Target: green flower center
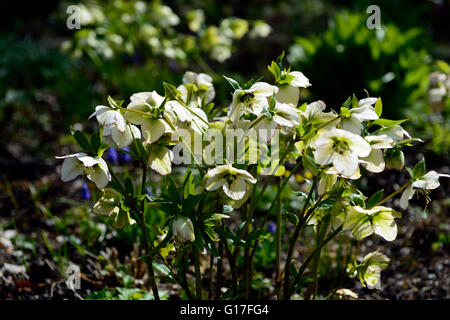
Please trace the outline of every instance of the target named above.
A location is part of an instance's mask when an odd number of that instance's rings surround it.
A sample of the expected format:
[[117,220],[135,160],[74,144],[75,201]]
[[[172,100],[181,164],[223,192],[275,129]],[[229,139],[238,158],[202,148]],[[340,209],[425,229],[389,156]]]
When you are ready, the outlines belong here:
[[340,154],[344,154],[345,152],[349,150],[349,145],[347,141],[343,139],[335,137],[331,140],[333,140],[333,150],[338,153]]
[[252,93],[245,93],[240,97],[240,101],[245,104],[248,105],[251,103],[254,97],[254,94]]
[[236,179],[237,178],[233,175],[230,174],[226,176],[225,179],[227,182],[227,183],[231,185]]

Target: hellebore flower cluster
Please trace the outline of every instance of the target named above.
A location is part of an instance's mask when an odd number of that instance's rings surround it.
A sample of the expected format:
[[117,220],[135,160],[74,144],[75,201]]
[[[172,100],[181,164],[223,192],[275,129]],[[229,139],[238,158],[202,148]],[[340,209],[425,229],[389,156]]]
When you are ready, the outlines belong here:
[[[273,83],[249,80],[245,85],[225,76],[233,89],[228,109],[214,105],[215,91],[212,77],[203,73],[186,72],[179,86],[164,83],[164,96],[155,91],[138,92],[130,96],[127,105],[108,97],[109,106],[98,105],[91,117],[98,121],[98,130],[89,138],[79,131],[72,133],[82,151],[62,157],[61,179],[66,182],[83,175],[100,189],[93,208],[94,213],[109,218],[113,227],[120,229],[130,226],[140,227],[145,242],[147,264],[159,266],[158,270],[175,282],[179,280],[171,271],[179,268],[183,273],[185,257],[192,252],[197,284],[197,295],[201,298],[200,253],[219,258],[221,266],[226,256],[232,273],[233,288],[229,293],[236,298],[241,293],[233,291],[252,285],[251,279],[240,279],[235,269],[242,260],[246,277],[252,277],[252,256],[260,249],[259,242],[274,236],[277,266],[276,282],[282,284],[283,297],[288,299],[304,279],[304,268],[297,269],[293,257],[302,229],[312,225],[316,246],[309,257],[304,260],[306,264],[320,258],[320,250],[339,234],[359,240],[376,235],[387,241],[395,241],[398,231],[395,219],[401,217],[401,213],[386,205],[401,192],[400,208],[407,209],[409,200],[416,194],[423,194],[429,200],[429,191],[440,187],[439,178],[450,176],[432,171],[426,172],[424,159],[412,168],[406,168],[411,179],[385,197],[382,189],[368,198],[358,188],[362,183],[356,183],[361,177],[380,173],[386,170],[401,170],[406,166],[402,148],[422,140],[412,138],[401,126],[402,121],[383,119],[381,99],[369,96],[359,99],[354,95],[343,102],[338,112],[320,100],[302,104],[301,94],[312,85],[303,73],[284,68],[282,55],[268,67],[274,79]],[[350,276],[359,278],[364,287],[381,289],[380,274],[388,265],[390,259],[376,250],[359,261],[350,263],[347,269]],[[155,210],[163,211],[165,223],[150,227],[147,218]],[[157,293],[157,284],[150,266],[150,279],[153,292]],[[268,207],[263,207],[259,201],[270,194],[271,199]],[[292,231],[283,222],[292,224],[295,231],[286,238],[281,233]],[[90,198],[89,188],[84,183],[82,198]],[[236,260],[241,245],[245,247],[244,257]],[[179,284],[190,295],[185,277]],[[179,150],[190,162],[179,162]],[[295,192],[282,192],[287,185]],[[282,255],[281,248],[288,248],[287,255]],[[241,32],[240,27],[234,26],[237,36]],[[281,267],[281,259],[286,259],[283,271]],[[269,189],[272,181],[278,187]],[[175,258],[166,259],[174,251]],[[282,245],[287,238],[289,246]],[[210,258],[212,269],[215,260]],[[236,231],[231,225],[239,225]],[[229,217],[232,224],[225,223]]]

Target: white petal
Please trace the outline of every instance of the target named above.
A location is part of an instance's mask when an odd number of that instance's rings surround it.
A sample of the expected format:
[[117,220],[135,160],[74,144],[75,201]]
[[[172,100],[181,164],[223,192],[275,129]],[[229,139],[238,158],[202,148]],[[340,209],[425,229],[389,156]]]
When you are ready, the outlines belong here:
[[152,143],[156,141],[164,134],[166,130],[166,126],[163,120],[161,119],[151,119],[149,118],[144,120],[141,127],[142,131],[142,135],[144,139],[147,143]]
[[382,172],[385,168],[385,163],[382,150],[378,149],[372,149],[372,150],[368,157],[366,157],[362,159],[366,162],[365,167],[368,171],[375,173],[377,173]]
[[249,90],[248,91],[260,96],[266,97],[270,96],[274,93],[277,93],[279,89],[275,86],[273,86],[265,82],[258,82],[254,84],[253,84]]
[[366,105],[361,107],[350,109],[352,116],[358,117],[361,120],[375,120],[379,118],[374,110],[374,108],[368,105]]
[[331,139],[325,139],[327,140],[322,139],[319,137],[315,142],[315,146],[316,150],[314,152],[314,159],[317,164],[321,165],[325,165],[330,163],[333,161],[334,153],[333,147],[333,143]]
[[440,185],[438,178],[439,180],[439,174],[435,171],[431,171],[427,173],[419,180],[415,181],[414,181],[412,185],[414,188],[429,189],[435,189],[439,187]]
[[358,167],[358,158],[355,153],[350,152],[346,152],[348,153],[341,155],[337,154],[335,155],[333,160],[333,164],[339,174],[341,174],[345,177],[350,177],[357,171]]
[[350,149],[354,152],[360,157],[367,157],[370,153],[372,149],[367,141],[366,141],[361,137],[357,135],[353,135],[351,138]]
[[361,132],[361,121],[359,118],[352,115],[350,117],[341,121],[341,128],[357,135],[359,135]]
[[311,85],[308,78],[301,72],[297,71],[293,71],[288,74],[294,77],[295,78],[291,80],[290,85],[292,86],[306,88],[310,86],[312,86]]
[[230,197],[231,199],[235,200],[239,200],[243,198],[246,192],[246,183],[243,179],[237,178],[229,187],[228,183],[227,183],[223,185],[223,189],[226,195]]
[[93,169],[88,171],[87,176],[88,179],[94,182],[99,189],[103,189],[108,183],[111,179],[106,162],[103,159],[99,158],[100,162]]
[[300,92],[299,88],[291,85],[284,85],[286,86],[281,86],[276,96],[277,101],[281,102],[282,103],[287,103],[292,104],[296,106],[298,103],[300,96]]
[[69,157],[64,159],[61,170],[61,180],[65,182],[75,179],[78,176],[83,173],[83,168],[78,159],[74,157]]
[[408,188],[403,191],[400,201],[400,207],[403,209],[407,209],[409,200],[413,197],[415,191],[412,185],[411,184]]
[[162,146],[156,146],[151,149],[149,160],[151,168],[159,173],[159,174],[164,175],[170,174],[172,170],[172,165],[171,160],[172,162],[173,156],[172,151],[166,147]]

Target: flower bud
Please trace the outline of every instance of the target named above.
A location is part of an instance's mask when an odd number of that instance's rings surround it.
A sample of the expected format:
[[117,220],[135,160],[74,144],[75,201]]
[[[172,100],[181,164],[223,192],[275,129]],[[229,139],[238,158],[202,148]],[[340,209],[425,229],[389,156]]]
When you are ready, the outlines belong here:
[[402,151],[397,149],[388,149],[386,153],[385,160],[387,170],[388,169],[402,170],[404,166],[404,155]]
[[173,221],[172,227],[172,231],[176,241],[180,243],[189,242],[191,242],[195,240],[194,228],[192,222],[189,218],[182,216]]

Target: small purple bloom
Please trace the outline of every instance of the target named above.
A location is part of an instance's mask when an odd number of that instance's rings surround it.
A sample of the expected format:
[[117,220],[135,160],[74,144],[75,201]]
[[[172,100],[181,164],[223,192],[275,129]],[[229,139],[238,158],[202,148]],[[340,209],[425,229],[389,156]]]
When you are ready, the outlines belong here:
[[155,196],[154,195],[151,191],[149,187],[145,187],[146,193],[151,197]]
[[117,164],[119,161],[119,155],[115,148],[110,147],[107,151],[106,154],[106,160],[111,163],[113,164]]
[[89,188],[87,184],[85,182],[82,186],[81,194],[81,198],[84,200],[87,200],[91,198],[91,196]]
[[[132,158],[130,154],[126,153],[120,153],[119,156],[120,161],[123,163],[128,163],[130,162]],[[130,152],[130,148],[128,147],[124,147],[123,150],[124,151]]]
[[268,225],[267,229],[271,234],[275,233],[276,229],[276,227],[275,223],[271,222]]

